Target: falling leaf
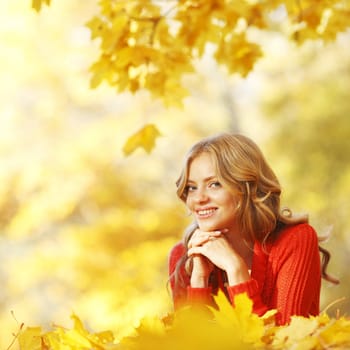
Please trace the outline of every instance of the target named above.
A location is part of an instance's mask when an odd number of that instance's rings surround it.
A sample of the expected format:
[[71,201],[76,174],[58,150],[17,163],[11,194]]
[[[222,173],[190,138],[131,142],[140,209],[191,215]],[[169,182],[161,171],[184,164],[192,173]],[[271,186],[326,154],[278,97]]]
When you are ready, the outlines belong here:
[[51,1],[52,0],[32,0],[32,8],[35,9],[38,13],[41,9],[43,4],[45,4],[49,6]]
[[144,148],[147,153],[151,152],[155,145],[155,141],[157,137],[162,136],[158,129],[154,124],[147,124],[142,128],[130,137],[128,139],[123,148],[123,151],[126,156],[130,155],[133,152],[139,147]]

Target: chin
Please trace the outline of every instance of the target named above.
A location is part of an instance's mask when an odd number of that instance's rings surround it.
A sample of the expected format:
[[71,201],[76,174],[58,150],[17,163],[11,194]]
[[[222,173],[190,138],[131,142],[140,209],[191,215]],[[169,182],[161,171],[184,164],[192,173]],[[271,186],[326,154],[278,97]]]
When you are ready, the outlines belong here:
[[219,225],[214,223],[204,222],[198,222],[198,224],[199,228],[203,231],[214,231],[218,229]]

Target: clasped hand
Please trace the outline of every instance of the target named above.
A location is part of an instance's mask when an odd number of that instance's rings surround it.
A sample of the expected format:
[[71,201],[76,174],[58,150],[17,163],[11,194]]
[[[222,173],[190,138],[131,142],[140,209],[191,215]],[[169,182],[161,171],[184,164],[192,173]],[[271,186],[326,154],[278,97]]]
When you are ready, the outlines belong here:
[[246,265],[241,257],[233,248],[225,236],[228,230],[214,231],[204,231],[197,229],[192,236],[188,244],[188,256],[193,258],[193,266],[191,278],[191,283],[192,287],[207,287],[209,276],[215,266],[223,270],[227,273],[228,279],[230,284],[235,284],[249,279],[249,273]]

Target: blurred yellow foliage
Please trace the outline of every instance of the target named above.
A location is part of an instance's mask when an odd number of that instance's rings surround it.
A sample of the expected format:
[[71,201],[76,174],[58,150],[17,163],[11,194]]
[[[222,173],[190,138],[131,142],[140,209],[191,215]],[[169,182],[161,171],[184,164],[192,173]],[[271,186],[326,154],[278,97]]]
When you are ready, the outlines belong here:
[[72,329],[66,329],[60,326],[55,326],[53,330],[46,332],[39,327],[28,327],[17,334],[20,350],[85,350],[92,349],[107,350],[118,349],[122,350],[193,349],[211,350],[216,349],[276,349],[299,349],[306,350],[331,348],[336,349],[347,349],[350,345],[350,319],[343,318],[333,319],[324,314],[317,317],[308,318],[296,316],[292,317],[290,324],[283,326],[276,326],[271,318],[271,311],[267,317],[259,317],[252,312],[252,303],[245,293],[235,297],[235,308],[233,308],[224,295],[220,292],[216,299],[218,309],[197,306],[193,307],[186,307],[162,319],[155,317],[144,317],[133,333],[117,341],[111,331],[106,331],[99,333],[93,333],[87,330],[79,318],[73,314],[72,318],[74,322]]

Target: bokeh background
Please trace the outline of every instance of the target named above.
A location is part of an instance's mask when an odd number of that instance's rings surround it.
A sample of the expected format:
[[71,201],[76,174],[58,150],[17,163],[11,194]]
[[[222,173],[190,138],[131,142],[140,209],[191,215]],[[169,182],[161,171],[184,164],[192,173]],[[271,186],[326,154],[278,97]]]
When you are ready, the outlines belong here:
[[[53,324],[71,326],[70,316],[73,311],[93,330],[111,329],[118,338],[128,334],[142,317],[157,315],[161,317],[172,311],[171,297],[167,288],[167,257],[172,245],[182,237],[182,233],[189,221],[186,210],[175,194],[175,184],[185,152],[198,138],[222,131],[240,132],[252,137],[261,147],[280,179],[284,191],[282,202],[298,213],[309,213],[311,223],[321,236],[331,232],[331,238],[322,245],[333,253],[328,271],[342,281],[338,287],[323,281],[321,306],[333,315],[350,313],[350,279],[348,268],[350,261],[350,33],[340,34],[336,42],[324,45],[319,42],[307,43],[300,47],[274,32],[259,37],[266,54],[247,78],[230,77],[209,56],[197,63],[198,73],[187,77],[184,82],[191,92],[183,110],[167,108],[144,93],[119,95],[110,87],[102,86],[95,90],[89,88],[89,67],[97,55],[97,43],[92,42],[85,24],[97,10],[95,1],[58,0],[38,14],[31,9],[29,1],[11,0],[0,3],[0,284],[0,349],[8,346],[21,323],[48,327]],[[139,149],[127,158],[123,155],[122,148],[128,137],[147,123],[155,123],[162,133],[151,155]]]

